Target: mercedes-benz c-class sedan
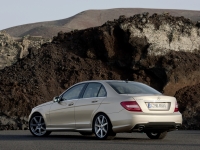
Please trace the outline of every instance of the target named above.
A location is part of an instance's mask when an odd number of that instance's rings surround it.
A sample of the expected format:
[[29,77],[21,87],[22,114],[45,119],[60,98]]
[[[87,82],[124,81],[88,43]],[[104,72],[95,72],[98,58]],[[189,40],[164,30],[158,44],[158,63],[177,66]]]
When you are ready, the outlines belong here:
[[72,86],[60,95],[56,97],[51,101],[40,105],[33,108],[29,117],[29,129],[32,134],[39,137],[48,135],[53,131],[73,131],[78,132],[83,135],[94,135],[99,139],[113,139],[117,133],[128,132],[128,133],[137,132],[144,132],[150,139],[162,139],[166,136],[167,132],[178,129],[182,123],[182,116],[178,109],[178,105],[175,97],[167,96],[164,95],[152,88],[142,83],[130,81],[106,80],[95,80],[91,81],[87,81],[78,83]]

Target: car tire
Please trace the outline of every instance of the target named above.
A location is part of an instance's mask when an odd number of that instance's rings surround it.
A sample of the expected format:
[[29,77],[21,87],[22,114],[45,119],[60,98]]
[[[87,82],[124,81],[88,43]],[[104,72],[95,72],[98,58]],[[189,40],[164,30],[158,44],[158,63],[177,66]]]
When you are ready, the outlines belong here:
[[151,139],[161,139],[165,138],[166,134],[167,136],[167,131],[163,131],[165,132],[146,132],[146,135]]
[[98,114],[94,119],[93,124],[93,131],[96,137],[101,140],[110,139],[110,140],[114,139],[114,138],[116,135],[117,134],[112,131],[112,126],[110,122],[110,121],[106,115],[101,113],[102,114]]
[[51,132],[46,130],[46,126],[43,116],[39,114],[34,114],[31,118],[29,122],[29,129],[31,133],[35,136],[40,137],[48,136]]

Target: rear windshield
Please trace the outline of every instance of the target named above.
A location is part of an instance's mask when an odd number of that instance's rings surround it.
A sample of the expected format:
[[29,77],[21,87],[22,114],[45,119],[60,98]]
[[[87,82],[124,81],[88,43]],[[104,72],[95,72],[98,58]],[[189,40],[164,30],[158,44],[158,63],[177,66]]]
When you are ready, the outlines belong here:
[[161,93],[154,89],[144,84],[135,82],[130,82],[131,81],[127,82],[107,82],[117,93],[122,94],[161,94]]

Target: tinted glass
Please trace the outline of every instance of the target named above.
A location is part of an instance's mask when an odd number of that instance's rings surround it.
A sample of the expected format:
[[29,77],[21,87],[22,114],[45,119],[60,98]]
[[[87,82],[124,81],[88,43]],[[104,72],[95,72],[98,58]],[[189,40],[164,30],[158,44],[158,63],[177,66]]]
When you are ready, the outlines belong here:
[[84,93],[83,98],[97,97],[97,95],[100,89],[101,85],[102,84],[96,83],[89,83]]
[[79,95],[85,84],[79,84],[81,85],[77,85],[73,87],[67,91],[63,94],[62,100],[66,100],[77,99],[79,98]]
[[117,93],[122,94],[161,94],[161,93],[154,89],[144,84],[135,82],[127,82],[129,83],[125,82],[108,82],[108,83]]
[[105,97],[106,95],[106,91],[104,87],[102,85],[100,91],[99,89],[98,97]]

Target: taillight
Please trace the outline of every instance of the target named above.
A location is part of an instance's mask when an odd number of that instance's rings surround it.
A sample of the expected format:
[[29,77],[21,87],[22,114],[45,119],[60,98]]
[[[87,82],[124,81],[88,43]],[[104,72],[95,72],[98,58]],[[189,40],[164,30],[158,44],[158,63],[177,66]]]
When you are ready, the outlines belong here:
[[136,101],[124,101],[120,103],[126,110],[131,111],[142,112],[142,111],[140,107]]
[[176,101],[174,112],[178,112],[179,111],[178,107],[178,103]]

